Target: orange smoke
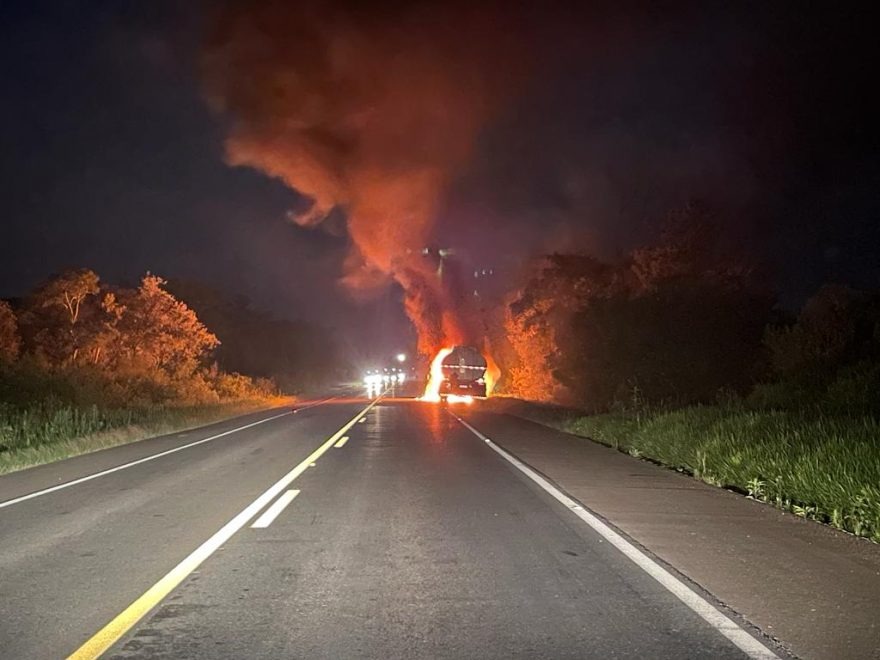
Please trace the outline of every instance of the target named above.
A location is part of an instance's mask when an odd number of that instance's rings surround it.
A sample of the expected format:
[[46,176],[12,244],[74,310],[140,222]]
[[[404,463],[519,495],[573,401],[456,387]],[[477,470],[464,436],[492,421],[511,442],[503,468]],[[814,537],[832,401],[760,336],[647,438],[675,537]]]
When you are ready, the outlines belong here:
[[450,347],[441,349],[434,358],[431,363],[428,381],[424,393],[420,399],[424,401],[435,402],[439,402],[441,399],[439,392],[444,376],[442,366],[443,361],[454,349]]
[[404,302],[406,313],[418,329],[418,352],[425,356],[433,356],[440,347],[465,343],[466,334],[455,304],[442,282],[432,271],[431,263],[423,258],[398,271],[394,274],[406,293]]
[[226,151],[228,163],[258,168],[309,198],[310,206],[295,218],[300,225],[317,226],[336,210],[345,215],[352,246],[342,283],[353,290],[387,285],[393,278],[404,288],[407,312],[418,332],[420,352],[428,356],[445,344],[461,341],[461,321],[421,251],[431,240],[438,209],[448,185],[469,159],[476,137],[498,105],[520,81],[530,49],[521,26],[527,22],[505,3],[390,3],[381,11],[365,11],[358,2],[304,1],[293,3],[259,0],[230,3],[217,22],[203,52],[202,71],[206,96],[229,123]]

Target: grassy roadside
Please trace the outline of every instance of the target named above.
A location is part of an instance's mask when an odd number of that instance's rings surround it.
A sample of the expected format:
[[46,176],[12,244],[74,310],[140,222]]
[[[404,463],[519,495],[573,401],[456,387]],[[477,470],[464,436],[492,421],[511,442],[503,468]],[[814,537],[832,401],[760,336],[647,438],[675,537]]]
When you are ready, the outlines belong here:
[[823,414],[817,411],[753,410],[736,403],[711,406],[693,406],[674,410],[634,411],[582,416],[563,410],[517,403],[503,406],[506,411],[578,435],[592,439],[637,457],[642,457],[690,474],[710,484],[733,489],[802,517],[826,523],[856,535],[880,542],[880,420],[871,416],[842,416]]
[[181,407],[148,407],[133,409],[103,409],[95,406],[79,407],[48,402],[24,408],[0,404],[0,474],[6,473],[164,434],[201,426],[239,415],[288,402],[289,398],[244,400],[216,404]]

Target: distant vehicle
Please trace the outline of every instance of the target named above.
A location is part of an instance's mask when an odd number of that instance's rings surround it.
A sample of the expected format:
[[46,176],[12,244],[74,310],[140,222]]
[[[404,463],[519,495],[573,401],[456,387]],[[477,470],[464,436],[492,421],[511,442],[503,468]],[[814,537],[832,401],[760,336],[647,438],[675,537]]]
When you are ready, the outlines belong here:
[[370,369],[365,372],[363,380],[365,385],[369,386],[386,385],[391,385],[403,383],[407,377],[406,370],[398,367],[387,367],[380,369]]
[[441,398],[452,396],[486,397],[486,382],[485,378],[487,363],[481,352],[477,348],[470,346],[456,346],[442,361],[443,380],[440,386],[439,393]]

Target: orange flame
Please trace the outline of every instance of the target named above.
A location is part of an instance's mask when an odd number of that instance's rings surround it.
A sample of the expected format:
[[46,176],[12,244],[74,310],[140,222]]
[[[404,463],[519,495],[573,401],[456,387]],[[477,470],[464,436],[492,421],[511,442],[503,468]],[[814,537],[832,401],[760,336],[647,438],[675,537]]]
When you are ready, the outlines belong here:
[[442,367],[443,360],[453,351],[452,347],[441,349],[432,361],[430,369],[429,379],[424,392],[421,398],[422,401],[437,402],[441,401],[439,391],[444,378]]
[[501,370],[500,368],[490,353],[487,350],[484,354],[487,364],[486,372],[484,377],[486,382],[486,395],[487,397],[491,396],[501,375]]

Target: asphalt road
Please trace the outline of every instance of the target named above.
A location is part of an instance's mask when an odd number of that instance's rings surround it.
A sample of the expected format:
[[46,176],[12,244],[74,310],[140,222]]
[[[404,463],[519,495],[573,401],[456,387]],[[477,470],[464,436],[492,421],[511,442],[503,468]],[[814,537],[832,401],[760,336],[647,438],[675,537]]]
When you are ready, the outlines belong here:
[[688,604],[654,576],[588,523],[575,505],[555,496],[441,406],[407,400],[336,399],[298,411],[276,410],[0,477],[0,657],[56,658],[80,651],[81,657],[148,658],[722,658],[773,657],[760,643],[700,597]]

